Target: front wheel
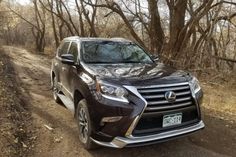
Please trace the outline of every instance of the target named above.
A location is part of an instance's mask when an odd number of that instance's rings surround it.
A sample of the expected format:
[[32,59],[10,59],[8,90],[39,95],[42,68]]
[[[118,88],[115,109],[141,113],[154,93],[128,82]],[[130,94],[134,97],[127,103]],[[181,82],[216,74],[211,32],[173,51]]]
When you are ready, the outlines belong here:
[[79,138],[84,147],[89,150],[89,149],[93,149],[96,148],[96,144],[90,139],[91,134],[93,130],[92,124],[87,106],[87,103],[85,99],[82,99],[78,104],[78,106],[76,110],[76,118],[79,130]]

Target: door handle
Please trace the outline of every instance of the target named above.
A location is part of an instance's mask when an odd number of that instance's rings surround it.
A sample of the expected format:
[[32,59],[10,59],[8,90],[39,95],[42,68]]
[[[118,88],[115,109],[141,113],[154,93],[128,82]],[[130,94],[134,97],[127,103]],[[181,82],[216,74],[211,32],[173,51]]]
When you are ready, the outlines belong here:
[[55,63],[55,66],[58,66],[58,63]]
[[65,71],[67,69],[64,67],[62,67],[62,71]]

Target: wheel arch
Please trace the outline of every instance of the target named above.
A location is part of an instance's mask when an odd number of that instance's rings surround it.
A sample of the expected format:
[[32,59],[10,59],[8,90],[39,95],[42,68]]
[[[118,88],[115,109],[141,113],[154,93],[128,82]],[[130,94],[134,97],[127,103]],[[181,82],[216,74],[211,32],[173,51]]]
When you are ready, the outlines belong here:
[[50,80],[51,78],[51,87],[53,87],[53,80],[55,76],[56,78],[55,72],[53,71],[51,71]]
[[52,81],[55,76],[56,78],[56,75],[54,71],[51,71],[51,79]]
[[[79,101],[85,98],[81,92],[77,89],[74,91],[73,97],[74,99],[73,98],[74,104],[74,108],[76,111]],[[75,111],[74,113],[76,113]]]

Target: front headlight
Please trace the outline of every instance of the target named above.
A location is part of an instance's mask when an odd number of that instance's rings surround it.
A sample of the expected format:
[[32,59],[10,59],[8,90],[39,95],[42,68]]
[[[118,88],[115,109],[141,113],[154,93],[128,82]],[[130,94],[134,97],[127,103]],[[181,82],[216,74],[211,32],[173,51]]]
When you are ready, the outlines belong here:
[[101,93],[103,97],[113,100],[120,101],[128,103],[128,101],[126,97],[128,93],[127,90],[122,87],[121,87],[114,85],[102,82],[97,82],[97,92],[100,92]]
[[196,93],[200,91],[201,89],[199,82],[194,76],[190,82],[191,88],[193,89],[194,93]]

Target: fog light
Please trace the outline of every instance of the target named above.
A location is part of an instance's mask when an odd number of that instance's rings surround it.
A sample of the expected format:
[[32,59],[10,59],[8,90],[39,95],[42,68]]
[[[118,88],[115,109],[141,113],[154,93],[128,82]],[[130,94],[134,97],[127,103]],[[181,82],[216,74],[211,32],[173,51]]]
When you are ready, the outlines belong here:
[[117,116],[115,117],[106,117],[102,118],[102,119],[101,123],[112,122],[116,122],[122,119],[122,116]]

